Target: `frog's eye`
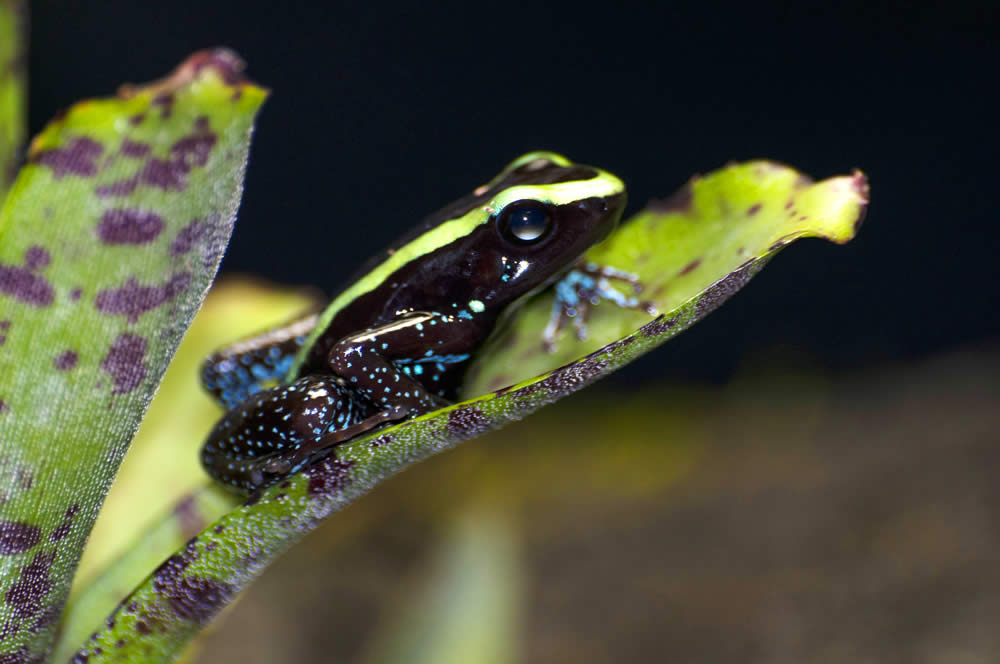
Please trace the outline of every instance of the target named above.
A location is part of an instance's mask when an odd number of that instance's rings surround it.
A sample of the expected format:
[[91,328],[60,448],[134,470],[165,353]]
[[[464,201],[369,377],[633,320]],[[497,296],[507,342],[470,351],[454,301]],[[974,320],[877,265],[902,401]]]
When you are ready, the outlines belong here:
[[537,201],[531,200],[521,200],[509,204],[500,212],[497,222],[497,226],[501,235],[505,240],[521,244],[531,244],[542,240],[548,233],[553,225],[551,216],[545,205]]

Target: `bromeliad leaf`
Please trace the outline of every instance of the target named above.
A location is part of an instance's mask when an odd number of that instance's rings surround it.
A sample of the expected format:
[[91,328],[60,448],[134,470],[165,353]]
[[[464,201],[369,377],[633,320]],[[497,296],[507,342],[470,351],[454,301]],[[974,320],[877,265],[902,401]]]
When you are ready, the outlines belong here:
[[241,77],[242,62],[229,51],[218,50],[190,56],[170,77],[151,85],[124,89],[117,98],[82,102],[52,123],[37,137],[0,213],[0,594],[1,656],[39,661],[47,653],[79,556],[107,489],[165,368],[206,292],[230,235],[241,192],[253,118],[266,93]]
[[178,547],[242,502],[240,497],[219,485],[207,484],[198,453],[205,435],[219,417],[219,408],[197,381],[204,358],[223,344],[277,325],[321,304],[314,293],[265,286],[247,281],[230,279],[215,283],[177,350],[109,491],[75,576],[53,652],[53,661],[67,662],[93,630],[111,612],[120,600]]
[[17,172],[17,166],[24,137],[26,104],[25,91],[25,68],[24,37],[26,33],[26,4],[18,0],[0,0],[0,206]]
[[[648,288],[646,295],[662,313],[653,319],[641,312],[601,311],[591,322],[591,338],[585,342],[565,338],[556,356],[541,353],[541,336],[551,308],[551,297],[542,298],[520,314],[506,344],[486,355],[465,387],[468,394],[499,388],[464,402],[354,440],[335,449],[331,456],[280,484],[261,491],[183,546],[127,598],[77,655],[91,662],[106,660],[107,656],[169,662],[198,630],[284,550],[327,517],[406,466],[517,419],[588,384],[624,365],[700,320],[744,285],[777,251],[798,237],[817,236],[846,243],[856,233],[867,203],[867,182],[861,172],[813,184],[791,169],[766,162],[752,162],[726,168],[690,182],[676,197],[650,205],[589,256],[594,260],[638,273]],[[586,355],[548,373],[549,367]]]

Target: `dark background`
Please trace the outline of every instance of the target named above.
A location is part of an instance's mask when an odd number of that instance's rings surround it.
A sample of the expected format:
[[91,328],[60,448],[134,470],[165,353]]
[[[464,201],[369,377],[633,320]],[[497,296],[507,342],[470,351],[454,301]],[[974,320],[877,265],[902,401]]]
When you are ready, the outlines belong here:
[[830,371],[918,359],[947,349],[995,344],[998,335],[995,220],[997,11],[973,4],[945,3],[844,5],[816,11],[782,3],[659,3],[658,7],[622,7],[611,3],[531,4],[405,3],[135,2],[33,2],[31,58],[31,130],[36,133],[56,111],[83,97],[111,94],[122,81],[140,82],[162,76],[193,50],[227,44],[247,59],[249,76],[274,90],[259,119],[239,224],[222,269],[294,284],[313,284],[332,294],[360,263],[422,217],[492,176],[510,159],[530,149],[551,149],[609,169],[629,183],[633,209],[680,186],[689,176],[735,160],[764,157],[789,163],[818,179],[862,168],[871,178],[872,202],[865,226],[856,241],[844,248],[810,240],[783,254],[729,305],[625,375],[666,375],[723,381],[754,353],[801,358]]

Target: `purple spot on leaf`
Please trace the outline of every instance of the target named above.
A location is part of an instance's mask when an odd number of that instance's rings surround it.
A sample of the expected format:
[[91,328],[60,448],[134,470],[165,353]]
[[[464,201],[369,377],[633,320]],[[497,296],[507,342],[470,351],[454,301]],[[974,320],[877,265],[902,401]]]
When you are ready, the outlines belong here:
[[97,226],[97,233],[102,242],[109,245],[126,244],[140,245],[150,242],[156,238],[163,230],[165,226],[164,220],[158,214],[131,209],[112,209],[105,212]]
[[169,92],[163,92],[154,97],[151,103],[154,106],[159,106],[161,118],[166,118],[170,116],[172,112],[173,105],[175,101],[175,96]]
[[144,158],[150,153],[151,149],[150,145],[145,143],[135,141],[125,138],[122,142],[120,150],[123,155],[135,158]]
[[214,616],[235,594],[234,590],[231,585],[214,579],[194,576],[182,576],[172,584],[157,588],[167,600],[176,615],[183,620],[191,621],[201,624],[206,622]]
[[679,273],[679,275],[685,275],[691,272],[697,268],[701,263],[701,259],[695,259],[695,260],[686,265]]
[[5,596],[6,602],[18,619],[24,621],[41,612],[43,601],[49,593],[53,585],[49,577],[49,572],[55,559],[55,553],[47,553],[43,552],[35,555],[31,563],[22,568],[18,581],[11,585]]
[[668,319],[663,314],[639,329],[643,337],[657,337],[673,328],[679,322],[679,317],[675,317]]
[[25,268],[0,264],[0,294],[7,294],[29,304],[40,307],[49,305],[53,302],[54,294],[53,288],[43,277],[33,274],[29,269]]
[[110,375],[114,381],[113,394],[123,394],[131,392],[139,386],[146,375],[147,369],[143,362],[147,347],[147,341],[142,337],[128,333],[122,333],[115,339],[101,364],[101,369]]
[[207,123],[203,126],[198,128],[200,133],[179,139],[171,148],[172,163],[185,173],[196,167],[200,167],[205,165],[217,140],[217,136],[208,130]]
[[321,497],[331,495],[339,491],[346,486],[349,480],[348,475],[350,468],[354,466],[355,461],[340,461],[331,454],[317,463],[307,467],[303,472],[308,478],[307,491],[308,495]]
[[450,436],[455,438],[466,439],[476,436],[488,430],[493,422],[478,407],[468,406],[451,411],[448,416],[447,429]]
[[181,191],[186,187],[185,171],[170,161],[162,159],[152,158],[146,164],[139,175],[139,179],[145,184],[167,191]]
[[750,207],[747,211],[747,216],[752,216],[756,214],[761,210],[762,204],[758,203]]
[[197,557],[197,551],[192,540],[181,554],[176,554],[167,559],[153,574],[153,587],[161,596],[165,598],[177,616],[184,620],[202,623],[214,616],[234,594],[234,590],[229,584],[219,581],[186,574],[186,570]]
[[170,245],[170,255],[175,256],[181,255],[190,251],[197,242],[204,237],[209,229],[209,226],[204,222],[196,219],[192,221],[180,230]]
[[82,295],[82,288],[76,287],[70,291],[69,296],[72,301],[78,301]]
[[172,276],[163,286],[148,286],[139,284],[134,278],[130,278],[123,287],[116,289],[110,289],[99,292],[95,299],[95,307],[103,313],[110,315],[126,315],[131,323],[137,322],[141,314],[154,309],[180,294],[189,284],[191,280],[190,273],[182,272]]
[[48,251],[44,248],[36,245],[28,248],[25,253],[24,259],[26,267],[31,270],[35,271],[43,269],[51,263],[51,257]]
[[57,542],[63,539],[71,531],[72,523],[69,521],[65,521],[55,528],[51,533],[49,538],[51,542]]
[[55,358],[54,365],[57,370],[66,371],[73,369],[77,364],[78,360],[78,356],[76,352],[72,350],[66,350]]
[[37,526],[20,522],[0,521],[0,555],[10,555],[19,554],[29,550],[38,544],[41,538],[41,529]]
[[96,162],[103,152],[103,147],[98,143],[86,137],[82,137],[72,140],[65,148],[54,148],[42,151],[30,157],[31,161],[52,168],[54,178],[59,179],[67,175],[92,176],[96,174],[98,170]]

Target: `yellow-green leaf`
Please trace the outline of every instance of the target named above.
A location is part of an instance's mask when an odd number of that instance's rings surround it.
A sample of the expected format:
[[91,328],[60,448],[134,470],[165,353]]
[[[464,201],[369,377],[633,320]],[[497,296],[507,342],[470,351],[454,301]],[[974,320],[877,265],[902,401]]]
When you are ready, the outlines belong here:
[[146,86],[124,88],[117,97],[81,102],[49,125],[30,145],[27,164],[22,168],[0,212],[0,584],[1,655],[29,660],[46,655],[81,551],[118,466],[171,357],[206,292],[230,236],[241,194],[252,121],[266,93],[241,77],[242,64],[233,53],[219,49],[191,55],[170,77]]

